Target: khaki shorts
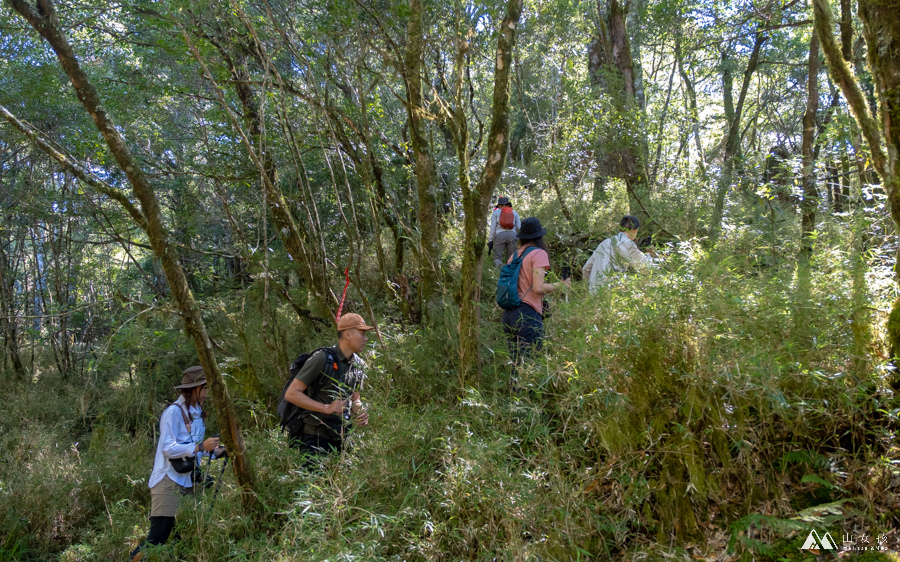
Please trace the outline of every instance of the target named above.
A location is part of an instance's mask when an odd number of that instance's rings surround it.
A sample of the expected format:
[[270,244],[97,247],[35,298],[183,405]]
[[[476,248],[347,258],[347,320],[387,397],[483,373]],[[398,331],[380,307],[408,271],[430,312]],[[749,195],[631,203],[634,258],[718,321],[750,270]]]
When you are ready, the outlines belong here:
[[177,484],[166,475],[162,480],[151,489],[151,517],[175,517],[181,496],[191,492],[191,488],[185,488]]

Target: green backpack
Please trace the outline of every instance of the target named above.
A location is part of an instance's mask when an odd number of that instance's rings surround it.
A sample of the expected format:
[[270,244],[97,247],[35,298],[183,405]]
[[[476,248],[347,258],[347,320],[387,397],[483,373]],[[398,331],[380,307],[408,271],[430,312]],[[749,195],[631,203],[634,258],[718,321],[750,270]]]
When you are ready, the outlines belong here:
[[502,308],[506,310],[512,310],[521,306],[522,302],[518,294],[518,281],[523,260],[531,250],[538,249],[534,246],[531,246],[518,256],[501,268],[497,286],[496,299],[497,304]]

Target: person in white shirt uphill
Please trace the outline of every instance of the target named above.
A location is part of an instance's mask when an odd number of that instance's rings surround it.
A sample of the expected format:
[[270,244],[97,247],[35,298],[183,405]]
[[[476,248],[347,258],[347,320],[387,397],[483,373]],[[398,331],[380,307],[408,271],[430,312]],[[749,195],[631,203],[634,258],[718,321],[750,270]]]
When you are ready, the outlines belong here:
[[640,272],[645,272],[654,265],[650,257],[641,252],[634,241],[641,223],[637,217],[630,215],[625,215],[620,222],[620,232],[615,236],[608,238],[598,245],[582,269],[583,278],[589,280],[589,292],[596,294],[599,287],[605,286],[610,276],[616,273],[625,272],[629,267],[633,267]]

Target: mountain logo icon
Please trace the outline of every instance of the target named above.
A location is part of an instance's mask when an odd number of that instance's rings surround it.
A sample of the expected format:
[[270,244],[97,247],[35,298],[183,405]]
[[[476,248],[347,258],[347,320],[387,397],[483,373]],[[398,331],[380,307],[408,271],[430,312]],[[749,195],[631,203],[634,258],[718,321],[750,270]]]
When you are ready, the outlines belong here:
[[833,550],[837,548],[831,535],[827,532],[821,536],[815,530],[811,530],[809,535],[800,550]]

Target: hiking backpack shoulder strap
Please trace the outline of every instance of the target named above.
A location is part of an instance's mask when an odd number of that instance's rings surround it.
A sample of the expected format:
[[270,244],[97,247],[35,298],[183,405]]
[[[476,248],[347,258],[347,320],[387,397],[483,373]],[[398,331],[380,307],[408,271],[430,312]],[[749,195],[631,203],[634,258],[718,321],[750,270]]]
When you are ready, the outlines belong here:
[[174,406],[178,407],[178,409],[181,414],[184,423],[188,433],[191,433],[192,428],[191,421],[189,417],[185,411],[182,405],[177,402],[173,402],[169,407]]
[[[521,257],[523,263],[526,256],[531,250],[538,249],[535,245],[530,247],[526,248]],[[533,281],[532,279],[532,284],[523,296],[522,299],[530,293],[533,288]],[[520,270],[519,274],[521,275],[521,264],[520,266]]]
[[316,352],[323,351],[325,354],[326,360],[326,364],[319,376],[311,386],[307,390],[307,394],[310,398],[314,398],[325,384],[327,375],[333,375],[338,370],[337,359],[334,355],[333,350],[329,347],[323,347],[316,350],[310,356],[310,360]]
[[530,247],[526,248],[524,252],[522,253],[521,257],[522,261],[527,255],[529,253],[533,250],[540,249],[536,246],[528,246]]

